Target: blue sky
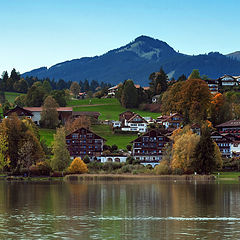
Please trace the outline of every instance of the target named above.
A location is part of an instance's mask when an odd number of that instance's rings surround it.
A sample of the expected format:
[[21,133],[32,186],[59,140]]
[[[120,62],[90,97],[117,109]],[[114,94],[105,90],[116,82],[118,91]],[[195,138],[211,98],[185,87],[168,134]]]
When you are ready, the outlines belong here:
[[206,53],[212,51],[218,51],[224,54],[240,50],[239,34],[240,19],[239,15],[240,1],[236,0],[132,0],[34,0],[0,0],[0,73],[5,70],[10,71],[14,67],[22,73],[43,66],[50,66],[63,61],[86,56],[100,55],[110,50],[126,44],[141,35],[147,35],[165,41],[176,50],[189,54]]

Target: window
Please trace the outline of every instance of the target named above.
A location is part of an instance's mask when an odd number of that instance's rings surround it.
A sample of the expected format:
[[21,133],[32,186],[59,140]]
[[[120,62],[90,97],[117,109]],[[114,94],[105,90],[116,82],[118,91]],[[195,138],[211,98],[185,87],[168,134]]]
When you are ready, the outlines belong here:
[[78,137],[78,135],[79,134],[76,133],[72,134],[72,138],[75,139],[79,138]]

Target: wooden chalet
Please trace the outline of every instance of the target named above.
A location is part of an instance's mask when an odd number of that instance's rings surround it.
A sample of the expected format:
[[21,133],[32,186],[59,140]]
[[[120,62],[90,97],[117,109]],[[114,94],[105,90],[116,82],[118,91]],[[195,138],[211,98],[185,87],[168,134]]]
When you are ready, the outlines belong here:
[[132,154],[135,159],[140,161],[141,164],[146,165],[151,164],[154,168],[154,166],[159,164],[159,161],[163,160],[162,159],[163,153],[167,144],[171,142],[171,140],[165,135],[168,131],[156,129],[152,129],[146,133],[131,142],[132,144],[133,142]]
[[147,126],[148,122],[142,117],[140,115],[130,111],[128,111],[121,113],[119,116],[119,120],[121,124],[121,130],[124,131],[141,132],[146,132],[147,130]]
[[175,113],[173,114],[160,116],[156,119],[157,123],[163,126],[167,129],[169,128],[173,128],[175,129],[181,127],[181,125],[183,121],[183,116],[181,114]]
[[231,153],[230,149],[232,142],[233,144],[234,138],[233,136],[226,135],[225,137],[224,135],[219,133],[220,132],[214,132],[211,134],[211,138],[215,141],[218,146],[221,153],[223,157],[227,157],[227,158],[231,157]]
[[75,158],[76,157],[81,157],[82,159],[87,155],[89,156],[91,160],[97,159],[101,160],[101,155],[103,151],[103,147],[104,143],[106,140],[89,130],[85,128],[81,128],[77,130],[66,136],[66,143],[71,157]]
[[229,133],[236,136],[240,136],[240,120],[232,120],[228,121],[224,123],[220,124],[216,126],[217,129],[220,134],[225,134]]
[[238,78],[239,77],[235,77],[230,75],[225,74],[225,75],[217,79],[217,82],[218,80],[220,86],[237,86],[239,85]]
[[14,107],[16,108],[11,109],[4,114],[5,119],[6,118],[12,114],[14,113],[17,114],[18,117],[23,118],[27,117],[28,118],[32,119],[33,115],[31,111],[28,110],[18,106]]

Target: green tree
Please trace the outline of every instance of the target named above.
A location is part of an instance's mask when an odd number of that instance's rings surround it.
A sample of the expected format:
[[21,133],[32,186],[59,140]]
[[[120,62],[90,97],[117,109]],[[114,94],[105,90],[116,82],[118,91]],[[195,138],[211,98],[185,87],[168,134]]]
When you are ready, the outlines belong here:
[[126,108],[133,108],[138,106],[138,99],[137,90],[132,80],[126,80],[123,85],[122,93],[121,98],[121,105]]
[[53,97],[60,107],[65,107],[67,105],[66,98],[66,92],[63,90],[53,90],[55,91],[51,91],[51,96]]
[[162,67],[159,72],[155,72],[151,74],[149,78],[150,81],[149,86],[150,84],[150,89],[153,95],[157,95],[162,93],[163,92],[167,90],[168,86],[168,77],[164,71]]
[[59,123],[59,119],[57,109],[59,107],[55,100],[55,99],[50,96],[49,96],[44,100],[43,109],[41,113],[41,125],[47,128],[56,128],[56,127]]
[[216,170],[219,165],[221,165],[221,163],[219,163],[219,158],[217,158],[217,154],[216,153],[217,149],[215,144],[211,137],[211,133],[209,128],[205,125],[204,125],[201,130],[201,135],[200,140],[195,149],[194,154],[195,159],[194,166],[194,170],[199,173],[202,174],[207,174],[211,173],[215,170]]
[[50,93],[52,89],[52,88],[49,81],[48,80],[44,80],[42,85],[44,90],[45,90],[46,93]]
[[70,90],[73,94],[75,97],[76,99],[78,95],[79,94],[81,89],[80,88],[79,84],[77,82],[73,82],[71,85]]
[[192,73],[189,75],[188,79],[201,79],[201,77],[198,69],[193,69]]
[[53,157],[51,160],[51,166],[53,170],[63,171],[70,163],[70,155],[68,150],[67,149],[66,141],[65,137],[66,137],[65,133],[65,129],[62,127],[57,129],[56,134],[54,134],[53,151]]
[[14,104],[20,107],[24,107],[26,103],[26,96],[24,95],[19,95],[21,96],[17,96],[14,101]]
[[22,78],[23,79],[21,79],[18,81],[14,83],[13,87],[16,92],[26,93],[28,89],[28,84],[26,80]]
[[34,83],[30,89],[29,87],[26,97],[26,105],[30,107],[38,107],[42,106],[45,96],[46,93],[45,92],[41,84],[37,83]]

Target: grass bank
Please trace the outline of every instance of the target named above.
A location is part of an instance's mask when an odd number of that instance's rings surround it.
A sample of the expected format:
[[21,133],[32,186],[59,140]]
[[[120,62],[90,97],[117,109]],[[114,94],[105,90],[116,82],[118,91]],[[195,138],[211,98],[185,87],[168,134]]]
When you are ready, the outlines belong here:
[[219,173],[214,173],[215,176],[217,180],[222,181],[239,181],[240,173],[240,172],[217,172]]

